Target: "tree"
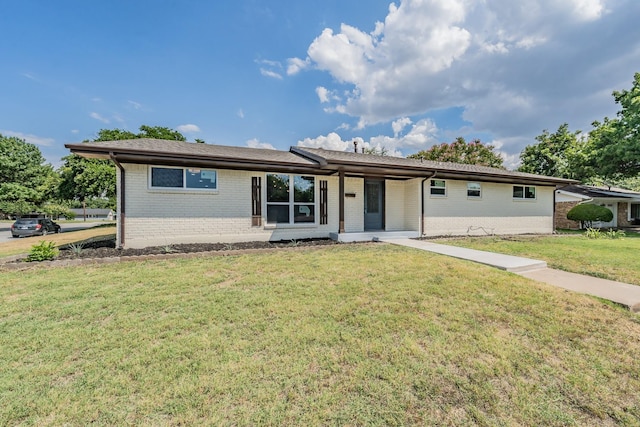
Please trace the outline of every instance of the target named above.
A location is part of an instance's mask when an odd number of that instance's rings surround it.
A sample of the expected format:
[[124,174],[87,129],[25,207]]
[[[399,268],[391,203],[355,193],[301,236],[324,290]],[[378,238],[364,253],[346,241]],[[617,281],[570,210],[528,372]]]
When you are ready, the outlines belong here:
[[526,147],[520,154],[521,164],[517,171],[548,176],[573,179],[583,181],[594,175],[594,170],[590,167],[589,162],[592,151],[588,139],[580,138],[581,131],[569,132],[568,123],[563,123],[554,134],[545,129],[542,134],[536,137],[537,143]]
[[602,123],[597,121],[593,123],[594,130],[589,134],[594,146],[594,164],[602,176],[609,178],[621,178],[634,177],[640,174],[640,73],[635,73],[633,85],[630,90],[614,91],[613,95],[616,103],[621,106],[621,110],[617,113],[617,117],[613,119],[605,118]]
[[45,160],[38,147],[19,138],[13,137],[6,137],[0,134],[0,213],[7,214],[24,214],[36,209],[51,193],[51,186],[56,183],[55,173],[50,165],[44,164]]
[[613,218],[613,214],[611,210],[603,206],[591,204],[580,204],[573,207],[567,214],[567,219],[580,222],[582,228],[590,228],[594,221],[610,222]]
[[439,145],[435,145],[427,150],[423,150],[408,156],[408,158],[429,160],[436,161],[469,164],[499,168],[503,168],[503,160],[501,156],[494,151],[495,147],[491,145],[484,145],[480,140],[475,139],[468,144],[463,137],[458,137],[455,141],[449,144],[445,143]]

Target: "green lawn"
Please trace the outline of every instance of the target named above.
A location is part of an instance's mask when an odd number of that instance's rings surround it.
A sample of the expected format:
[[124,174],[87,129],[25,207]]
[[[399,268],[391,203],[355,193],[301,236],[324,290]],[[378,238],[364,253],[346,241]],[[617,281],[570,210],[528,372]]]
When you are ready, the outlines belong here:
[[567,271],[640,285],[640,235],[636,233],[628,233],[623,239],[589,239],[582,235],[530,236],[510,236],[474,237],[458,239],[442,239],[435,242],[445,244],[532,258],[546,261],[550,267]]
[[382,244],[376,245],[341,245],[314,250],[283,251],[252,255],[137,262],[0,273],[0,425],[308,425],[640,425],[640,319],[628,312],[588,297],[562,291],[484,266],[411,249]]

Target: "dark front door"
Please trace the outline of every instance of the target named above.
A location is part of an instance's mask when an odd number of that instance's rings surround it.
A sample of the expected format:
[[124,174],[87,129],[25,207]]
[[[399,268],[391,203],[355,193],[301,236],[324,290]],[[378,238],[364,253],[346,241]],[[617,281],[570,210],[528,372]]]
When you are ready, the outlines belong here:
[[379,230],[383,229],[383,218],[384,194],[383,181],[373,180],[365,180],[365,191],[364,222],[364,230]]

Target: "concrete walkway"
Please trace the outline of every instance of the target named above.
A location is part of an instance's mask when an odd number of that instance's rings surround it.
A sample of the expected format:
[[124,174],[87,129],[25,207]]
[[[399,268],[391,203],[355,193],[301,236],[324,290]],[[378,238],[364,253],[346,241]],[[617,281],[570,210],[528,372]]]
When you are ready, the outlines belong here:
[[512,272],[531,279],[569,290],[602,298],[626,306],[633,312],[640,312],[640,286],[633,285],[614,281],[547,268],[547,264],[543,261],[465,248],[444,245],[422,240],[389,238],[379,240],[385,242],[427,251],[480,263],[507,271]]

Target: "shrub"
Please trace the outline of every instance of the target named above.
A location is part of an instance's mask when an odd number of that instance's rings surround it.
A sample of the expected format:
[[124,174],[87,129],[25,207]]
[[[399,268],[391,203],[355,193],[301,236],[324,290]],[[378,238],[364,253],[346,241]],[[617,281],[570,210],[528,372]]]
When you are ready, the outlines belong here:
[[586,237],[590,239],[598,239],[602,236],[599,229],[597,229],[589,227],[589,228],[586,229],[585,236]]
[[43,241],[38,244],[33,245],[27,258],[28,262],[52,260],[57,256],[59,251],[55,246],[54,242],[49,242]]
[[567,214],[567,219],[580,222],[581,228],[591,228],[594,221],[610,222],[613,218],[613,214],[611,210],[602,206],[591,204],[579,204],[571,209]]
[[624,230],[617,230],[609,229],[606,233],[606,237],[610,239],[616,239],[623,238],[627,235],[626,234]]

